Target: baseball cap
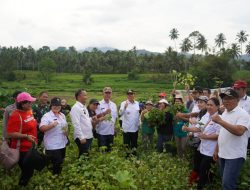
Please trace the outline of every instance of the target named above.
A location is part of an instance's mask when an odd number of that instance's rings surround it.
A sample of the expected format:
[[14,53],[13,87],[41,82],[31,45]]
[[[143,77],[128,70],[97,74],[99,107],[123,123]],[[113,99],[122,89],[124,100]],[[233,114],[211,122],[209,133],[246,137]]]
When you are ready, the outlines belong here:
[[51,101],[50,105],[53,106],[61,106],[61,99],[57,97],[55,97],[51,99]]
[[104,87],[103,92],[111,92],[112,94],[112,90],[111,87]]
[[174,98],[175,99],[183,99],[183,96],[180,94],[176,94]]
[[166,97],[166,93],[164,92],[162,92],[157,95],[160,97]]
[[19,102],[27,101],[32,102],[36,101],[36,98],[32,97],[29,93],[25,92],[22,92],[18,94],[16,100],[19,104]]
[[89,102],[89,104],[98,104],[99,105],[100,104],[98,100],[96,99],[91,99]]
[[164,99],[161,100],[157,103],[164,103],[168,105],[169,105],[168,101]]
[[63,106],[67,104],[67,103],[66,99],[62,99],[61,101],[61,105],[63,105]]
[[235,84],[234,82],[233,88],[247,88],[247,82],[246,82],[242,80],[237,80],[236,82],[235,80]]
[[207,103],[208,101],[208,97],[206,96],[199,96],[198,99],[199,100],[203,101]]
[[222,99],[226,96],[237,98],[239,98],[239,95],[238,94],[235,90],[231,89],[227,89],[224,93],[220,93],[220,96]]
[[146,101],[145,105],[149,105],[147,104],[152,105],[153,105],[153,102],[149,100],[150,101]]
[[130,89],[127,91],[127,94],[134,94],[135,93],[134,90]]

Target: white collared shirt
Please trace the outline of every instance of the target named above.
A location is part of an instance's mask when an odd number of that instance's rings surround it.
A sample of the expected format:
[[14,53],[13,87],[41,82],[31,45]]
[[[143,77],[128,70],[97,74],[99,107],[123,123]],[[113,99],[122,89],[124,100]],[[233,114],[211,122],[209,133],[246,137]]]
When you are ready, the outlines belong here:
[[[200,124],[197,124],[196,127],[201,129],[202,133],[206,135],[219,134],[220,129],[220,125],[212,121],[211,120],[211,115],[207,112],[201,119],[199,122]],[[197,148],[199,149],[201,154],[212,157],[215,150],[217,144],[217,140],[201,139],[201,142],[199,147]],[[205,124],[201,126],[201,124],[201,123]],[[217,114],[216,112],[215,114]]]
[[227,130],[225,128],[221,127],[219,134],[218,142],[219,148],[219,157],[226,159],[231,159],[242,158],[246,159],[247,153],[248,136],[248,132],[250,129],[250,119],[248,113],[244,110],[238,106],[229,112],[226,110],[223,112],[222,117],[223,120],[233,125],[240,125],[246,127],[247,130],[245,131],[243,135],[239,136],[237,136],[231,133]]
[[97,124],[96,129],[97,133],[101,135],[114,135],[115,123],[118,115],[117,112],[117,108],[116,104],[111,101],[107,102],[104,101],[106,100],[102,100],[99,102],[100,104],[97,109],[96,112],[97,115],[104,112],[108,109],[111,109],[111,121],[106,120],[102,121]]
[[195,113],[200,112],[200,110],[198,106],[198,101],[194,101],[194,105],[192,109],[191,113]]
[[242,98],[241,98],[238,104],[240,108],[241,107],[243,109],[250,115],[250,97],[246,95]]
[[[127,100],[123,102],[122,101],[120,108],[119,113],[122,117],[122,127],[124,132],[137,132],[139,128],[140,122],[140,116],[139,112],[140,108],[139,107],[139,103],[136,101],[135,101],[132,103]],[[125,105],[127,101],[129,102],[127,107],[125,110]]]
[[61,112],[58,116],[56,115],[51,111],[50,111],[44,115],[41,119],[41,122],[39,128],[40,128],[43,126],[48,125],[54,122],[55,121],[59,122],[58,123],[56,126],[45,132],[44,133],[44,146],[46,150],[52,150],[65,148],[66,145],[68,141],[63,131],[63,127],[67,126],[67,122],[64,114],[62,113]]
[[78,139],[80,140],[85,139],[89,139],[93,138],[92,126],[91,119],[89,116],[88,110],[87,110],[86,106],[81,103],[78,101],[76,101],[70,112],[70,116],[74,130],[74,139],[80,138]]

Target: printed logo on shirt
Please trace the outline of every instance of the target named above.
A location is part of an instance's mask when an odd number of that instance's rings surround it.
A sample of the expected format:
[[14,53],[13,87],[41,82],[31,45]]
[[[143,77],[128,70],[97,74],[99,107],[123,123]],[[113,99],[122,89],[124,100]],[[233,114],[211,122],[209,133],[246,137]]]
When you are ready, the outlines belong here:
[[35,119],[34,118],[33,116],[28,116],[28,118],[23,121],[26,123]]

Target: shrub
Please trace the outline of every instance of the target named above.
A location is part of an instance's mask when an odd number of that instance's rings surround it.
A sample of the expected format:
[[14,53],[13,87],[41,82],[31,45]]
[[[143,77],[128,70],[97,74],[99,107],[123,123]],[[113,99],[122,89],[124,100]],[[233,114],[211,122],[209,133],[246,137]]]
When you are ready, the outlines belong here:
[[16,79],[16,74],[12,71],[7,71],[9,72],[5,72],[3,75],[4,79],[6,79],[8,81],[15,81]]
[[86,70],[83,75],[83,81],[86,85],[90,85],[94,82],[93,77],[90,76],[92,75],[91,71]]
[[22,72],[17,71],[16,73],[15,71],[16,79],[17,81],[21,81],[26,79],[26,74]]
[[128,80],[138,80],[139,78],[139,73],[136,71],[132,71],[128,73]]

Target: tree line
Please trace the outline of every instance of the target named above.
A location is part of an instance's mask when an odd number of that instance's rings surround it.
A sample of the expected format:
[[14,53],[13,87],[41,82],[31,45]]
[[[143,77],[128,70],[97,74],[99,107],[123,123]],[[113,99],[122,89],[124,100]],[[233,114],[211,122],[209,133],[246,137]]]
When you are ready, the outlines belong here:
[[[181,72],[190,72],[199,77],[204,76],[204,71],[212,70],[210,75],[205,79],[209,81],[216,73],[221,80],[226,81],[225,77],[230,75],[237,70],[249,70],[250,66],[248,62],[241,59],[243,52],[243,45],[247,42],[248,34],[244,31],[240,31],[236,37],[237,42],[232,44],[227,48],[224,47],[227,42],[224,34],[220,33],[216,36],[214,49],[209,48],[206,37],[198,31],[191,32],[188,37],[183,39],[180,45],[180,51],[178,51],[176,41],[179,37],[179,31],[174,27],[169,34],[170,39],[174,40],[175,44],[174,48],[169,46],[164,53],[153,53],[139,54],[136,46],[127,51],[115,50],[103,52],[95,48],[90,52],[86,51],[78,52],[74,46],[68,47],[59,47],[53,50],[48,46],[44,46],[36,50],[32,46],[24,47],[10,47],[0,46],[0,73],[3,78],[10,75],[15,70],[29,70],[38,71],[42,73],[49,72],[55,72],[60,73],[64,72],[77,73],[127,73],[131,72],[146,73],[168,73],[174,70]],[[245,53],[250,56],[250,41],[246,46]]]

